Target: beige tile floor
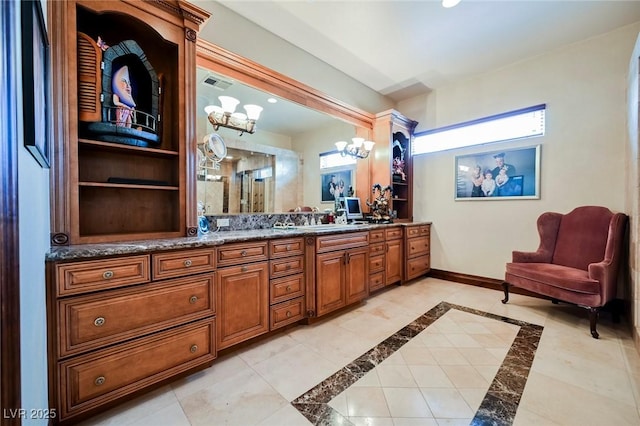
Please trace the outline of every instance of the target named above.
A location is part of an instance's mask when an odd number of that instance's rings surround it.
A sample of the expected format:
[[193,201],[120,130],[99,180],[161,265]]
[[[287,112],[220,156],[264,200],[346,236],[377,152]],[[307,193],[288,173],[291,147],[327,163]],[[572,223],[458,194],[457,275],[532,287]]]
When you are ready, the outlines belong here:
[[[211,368],[177,381],[86,421],[83,425],[276,425],[281,426],[310,424],[290,402],[442,301],[545,326],[513,425],[640,425],[640,358],[634,348],[625,323],[615,325],[605,313],[598,324],[600,340],[590,338],[586,312],[580,308],[513,294],[508,305],[500,303],[502,294],[496,291],[430,278],[426,278],[373,295],[366,302],[342,314],[309,326],[298,326],[219,358]],[[518,330],[518,326],[451,309],[421,333],[331,401],[329,405],[355,425],[467,425],[473,417]]]

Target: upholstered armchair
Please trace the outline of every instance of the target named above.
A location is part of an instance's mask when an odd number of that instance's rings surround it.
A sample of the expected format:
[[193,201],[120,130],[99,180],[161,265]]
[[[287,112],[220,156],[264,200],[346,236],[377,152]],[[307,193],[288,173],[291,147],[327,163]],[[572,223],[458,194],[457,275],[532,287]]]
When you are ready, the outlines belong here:
[[501,301],[506,304],[509,299],[509,287],[513,286],[549,297],[555,303],[562,301],[588,308],[592,337],[599,338],[596,325],[600,308],[616,297],[617,275],[621,259],[627,216],[621,213],[614,213],[605,207],[591,206],[583,206],[575,209],[567,214],[548,212],[541,215],[536,222],[541,242],[536,252],[512,251],[512,262],[506,264],[505,280],[503,284],[505,298]]

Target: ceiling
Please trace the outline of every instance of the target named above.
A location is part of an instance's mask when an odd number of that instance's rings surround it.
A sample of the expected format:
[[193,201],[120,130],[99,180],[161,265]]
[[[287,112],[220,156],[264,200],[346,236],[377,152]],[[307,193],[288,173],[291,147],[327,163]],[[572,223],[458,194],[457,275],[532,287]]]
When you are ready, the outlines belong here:
[[[444,9],[438,0],[407,1],[403,0],[219,0],[220,4],[318,58],[396,102],[416,96],[444,86],[561,48],[566,45],[640,21],[640,1],[552,1],[548,0],[526,1],[511,0],[499,1],[465,0],[452,9]],[[257,103],[265,108],[257,126],[257,130],[290,135],[327,125],[334,119],[280,98],[278,104],[268,104],[265,99],[271,96],[221,76],[213,76],[231,82],[225,91],[201,83],[209,74],[198,68],[198,110],[203,111],[204,106],[217,102],[217,96],[224,94],[238,98],[244,103]],[[210,1],[198,0],[198,6],[211,10]]]
[[442,7],[439,0],[406,1],[398,0],[333,0],[283,0],[270,1],[220,0],[224,6],[397,102],[440,87],[560,48],[565,45],[608,32],[616,28],[640,21],[640,1],[551,1],[547,0],[525,1],[497,1],[465,0],[450,10]]

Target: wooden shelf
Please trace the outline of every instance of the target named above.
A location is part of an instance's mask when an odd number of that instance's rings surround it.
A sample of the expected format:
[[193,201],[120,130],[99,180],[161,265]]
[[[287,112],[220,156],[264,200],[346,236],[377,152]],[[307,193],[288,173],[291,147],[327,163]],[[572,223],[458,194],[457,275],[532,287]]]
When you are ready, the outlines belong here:
[[162,157],[176,157],[180,154],[176,151],[168,150],[130,145],[83,139],[78,139],[78,144],[88,147],[92,147],[96,149],[113,151],[118,152],[127,152],[138,153],[146,155],[154,155]]
[[180,188],[176,186],[154,185],[127,184],[110,183],[93,182],[79,182],[79,186],[90,187],[118,188],[127,189],[157,190],[178,191]]

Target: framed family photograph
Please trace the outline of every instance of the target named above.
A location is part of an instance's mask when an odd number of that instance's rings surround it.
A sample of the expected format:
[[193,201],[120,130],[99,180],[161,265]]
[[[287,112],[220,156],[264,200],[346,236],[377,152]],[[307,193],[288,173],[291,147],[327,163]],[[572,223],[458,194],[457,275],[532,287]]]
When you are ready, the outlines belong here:
[[455,157],[455,200],[494,200],[517,199],[540,199],[540,145],[537,146],[479,153]]
[[344,170],[334,171],[329,173],[321,174],[321,202],[325,203],[334,202],[336,198],[341,197],[348,196],[351,190],[353,192],[353,170],[349,169],[350,170]]
[[49,105],[48,107],[50,74],[49,67],[49,43],[41,4],[39,0],[23,1],[21,7],[22,58],[23,62],[22,76],[23,80],[23,100],[24,144],[27,149],[41,166],[45,168],[49,167],[50,150],[49,131]]

